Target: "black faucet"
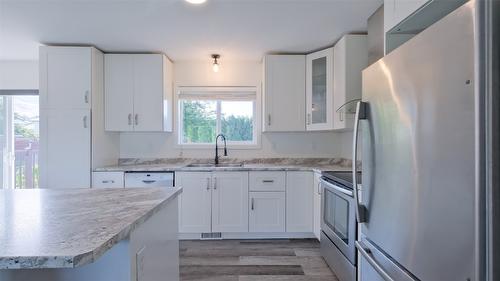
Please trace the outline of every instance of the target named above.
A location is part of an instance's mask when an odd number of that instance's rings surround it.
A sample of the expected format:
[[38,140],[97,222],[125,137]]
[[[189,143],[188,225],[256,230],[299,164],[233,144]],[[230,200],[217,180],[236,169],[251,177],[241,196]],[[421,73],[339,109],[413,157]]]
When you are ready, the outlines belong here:
[[224,142],[224,156],[228,156],[227,151],[226,138],[223,134],[219,134],[216,136],[215,145],[215,165],[218,165],[219,163],[218,146],[218,141],[219,137],[223,137],[222,138]]

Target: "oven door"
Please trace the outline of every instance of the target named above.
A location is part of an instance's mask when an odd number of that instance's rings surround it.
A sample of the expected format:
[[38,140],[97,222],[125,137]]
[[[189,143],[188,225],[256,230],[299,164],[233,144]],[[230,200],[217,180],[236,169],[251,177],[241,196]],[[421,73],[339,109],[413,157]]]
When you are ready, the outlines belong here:
[[354,202],[353,191],[344,187],[336,185],[321,178],[321,183],[323,191],[321,209],[321,229],[336,246],[353,265],[357,264],[355,256],[356,252],[355,246],[356,232],[355,206]]

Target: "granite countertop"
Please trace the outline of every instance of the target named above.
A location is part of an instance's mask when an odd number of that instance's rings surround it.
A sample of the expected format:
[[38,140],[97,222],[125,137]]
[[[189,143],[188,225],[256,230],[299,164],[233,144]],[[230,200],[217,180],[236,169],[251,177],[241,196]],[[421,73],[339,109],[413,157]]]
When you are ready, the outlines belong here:
[[149,172],[158,171],[312,171],[316,172],[327,171],[347,171],[352,169],[352,161],[345,159],[315,158],[272,158],[268,159],[224,159],[223,163],[227,163],[231,164],[238,163],[243,163],[243,166],[235,167],[187,167],[192,163],[209,163],[213,159],[154,159],[150,160],[134,159],[122,159],[118,165],[97,168],[93,171],[104,172],[139,171]]
[[42,189],[20,190],[0,190],[0,257],[0,269],[63,268],[72,268],[91,263],[120,241],[128,237],[133,229],[140,225],[174,198],[181,193],[181,188],[132,188],[128,189]]

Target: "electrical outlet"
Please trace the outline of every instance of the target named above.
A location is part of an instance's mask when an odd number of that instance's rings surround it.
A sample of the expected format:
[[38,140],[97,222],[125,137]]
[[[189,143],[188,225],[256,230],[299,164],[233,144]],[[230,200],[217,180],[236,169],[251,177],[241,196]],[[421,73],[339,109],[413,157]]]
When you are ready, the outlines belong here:
[[140,281],[144,279],[144,265],[145,267],[144,260],[145,247],[144,245],[136,254],[136,281]]

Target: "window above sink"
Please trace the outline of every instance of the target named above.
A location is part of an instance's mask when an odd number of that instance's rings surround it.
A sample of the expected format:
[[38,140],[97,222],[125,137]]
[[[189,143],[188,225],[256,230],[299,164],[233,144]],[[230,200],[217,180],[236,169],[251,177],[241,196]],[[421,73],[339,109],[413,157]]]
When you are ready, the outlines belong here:
[[192,148],[210,148],[215,145],[215,136],[222,133],[226,136],[228,147],[237,148],[258,148],[258,124],[257,88],[253,87],[180,87],[177,92],[178,112],[178,144]]

